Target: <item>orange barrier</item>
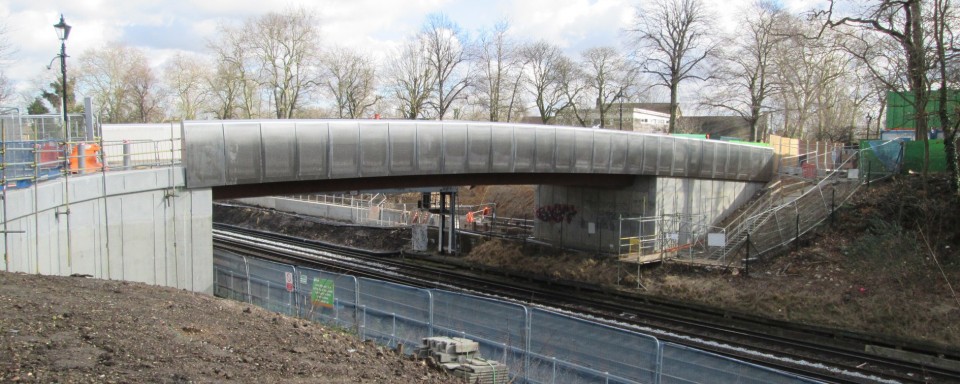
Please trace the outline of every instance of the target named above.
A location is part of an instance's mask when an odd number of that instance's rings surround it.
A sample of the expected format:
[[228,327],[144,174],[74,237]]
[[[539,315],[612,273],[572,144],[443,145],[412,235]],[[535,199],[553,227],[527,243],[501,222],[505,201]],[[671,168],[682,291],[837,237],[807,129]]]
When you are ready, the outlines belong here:
[[83,165],[83,173],[95,172],[100,170],[103,167],[96,153],[101,150],[100,144],[92,143],[84,145],[84,152],[82,155],[78,154],[79,146],[77,145],[73,146],[69,160],[69,165],[71,173],[80,173],[79,162],[82,157]]

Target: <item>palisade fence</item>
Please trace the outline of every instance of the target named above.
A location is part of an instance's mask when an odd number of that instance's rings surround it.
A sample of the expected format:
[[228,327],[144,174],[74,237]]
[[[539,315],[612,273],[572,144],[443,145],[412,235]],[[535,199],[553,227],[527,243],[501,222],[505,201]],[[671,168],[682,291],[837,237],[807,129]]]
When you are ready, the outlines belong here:
[[636,332],[620,329],[538,308],[483,297],[437,289],[420,289],[393,283],[283,264],[239,255],[217,249],[214,253],[214,292],[216,296],[254,304],[272,311],[323,323],[355,332],[363,339],[373,339],[392,348],[402,346],[405,353],[411,353],[424,337],[439,336],[465,337],[479,342],[481,356],[507,364],[514,382],[539,383],[812,383],[817,381],[692,348],[659,340],[655,337]]

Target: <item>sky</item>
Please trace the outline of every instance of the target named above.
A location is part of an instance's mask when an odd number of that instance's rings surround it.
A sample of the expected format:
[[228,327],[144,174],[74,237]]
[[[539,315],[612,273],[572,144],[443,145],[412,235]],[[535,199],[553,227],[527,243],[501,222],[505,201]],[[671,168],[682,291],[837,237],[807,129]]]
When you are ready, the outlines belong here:
[[[5,0],[0,3],[0,25],[4,26],[13,51],[0,65],[20,93],[38,94],[37,90],[59,74],[57,64],[48,71],[47,66],[59,54],[60,44],[53,26],[62,14],[72,30],[66,43],[68,78],[72,61],[86,50],[99,48],[110,42],[118,42],[141,49],[147,54],[153,67],[158,70],[165,60],[178,51],[208,53],[207,43],[215,36],[219,24],[240,24],[244,19],[300,7],[313,11],[319,16],[323,45],[337,44],[365,50],[375,55],[391,52],[401,41],[417,32],[429,14],[442,12],[468,32],[474,34],[483,29],[490,29],[499,21],[507,20],[518,40],[531,41],[543,39],[558,45],[574,58],[585,48],[607,45],[622,47],[623,31],[633,20],[635,8],[642,0],[270,0]],[[735,24],[734,11],[751,0],[708,2],[724,27],[732,29]],[[812,9],[819,0],[781,0],[788,9],[796,12]]]

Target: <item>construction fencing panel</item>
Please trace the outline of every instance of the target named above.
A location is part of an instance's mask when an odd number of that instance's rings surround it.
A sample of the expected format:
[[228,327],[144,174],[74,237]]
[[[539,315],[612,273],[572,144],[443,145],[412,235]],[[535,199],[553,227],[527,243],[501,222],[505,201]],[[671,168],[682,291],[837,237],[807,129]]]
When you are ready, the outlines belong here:
[[433,307],[434,331],[437,336],[466,337],[478,342],[481,356],[507,364],[513,377],[524,377],[526,364],[524,358],[524,352],[528,350],[528,309],[524,306],[481,297],[441,290],[433,290]]
[[296,295],[296,301],[298,305],[298,313],[301,318],[324,323],[347,329],[356,329],[358,322],[358,283],[356,277],[349,275],[339,274],[305,268],[297,268]]
[[298,313],[294,294],[295,288],[295,268],[289,265],[248,257],[247,262],[249,277],[250,303],[263,307],[271,311],[293,316]]
[[391,347],[403,344],[412,351],[415,347],[419,346],[423,338],[432,336],[431,322],[431,294],[429,290],[413,288],[408,286],[364,278],[359,278],[360,327],[359,334],[364,338],[373,338]]
[[221,250],[214,250],[214,296],[245,302],[250,302],[249,289],[249,281],[246,261],[245,257],[237,255]]
[[531,315],[530,367],[527,375],[532,381],[543,383],[654,383],[657,376],[659,341],[654,337],[534,308]]
[[790,375],[776,370],[747,363],[693,348],[671,343],[662,343],[662,374],[660,378],[660,384],[701,384],[719,383],[762,384],[770,383],[789,384],[820,383],[816,380]]
[[463,337],[478,342],[481,357],[507,365],[514,383],[685,383],[812,383],[816,381],[676,344],[662,343],[655,337],[536,308],[461,293],[432,289],[422,289],[381,281],[293,266],[239,255],[218,249],[214,253],[214,295],[254,304],[269,310],[356,330],[361,338],[375,339],[392,347],[403,345],[405,353],[411,353],[423,338],[433,336]]

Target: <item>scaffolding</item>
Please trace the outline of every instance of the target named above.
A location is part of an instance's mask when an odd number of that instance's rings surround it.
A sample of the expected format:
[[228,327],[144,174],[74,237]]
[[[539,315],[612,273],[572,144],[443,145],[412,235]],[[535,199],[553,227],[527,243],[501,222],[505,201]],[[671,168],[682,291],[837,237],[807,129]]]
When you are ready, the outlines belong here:
[[724,228],[712,226],[704,223],[708,215],[673,213],[647,217],[619,218],[619,237],[618,258],[622,261],[644,264],[680,258],[693,260],[724,246],[726,234]]

